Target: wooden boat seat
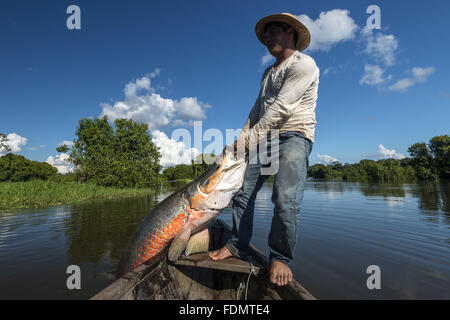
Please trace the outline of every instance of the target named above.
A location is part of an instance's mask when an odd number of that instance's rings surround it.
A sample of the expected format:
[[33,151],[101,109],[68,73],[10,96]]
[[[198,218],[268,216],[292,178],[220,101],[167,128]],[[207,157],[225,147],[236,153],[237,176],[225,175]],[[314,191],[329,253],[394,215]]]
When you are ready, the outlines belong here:
[[179,265],[199,267],[204,268],[220,270],[234,272],[246,273],[248,274],[252,272],[253,269],[253,275],[259,275],[262,271],[263,267],[259,264],[255,262],[250,262],[240,259],[232,257],[222,260],[217,261],[211,260],[207,253],[199,253],[188,256],[181,256],[178,260],[174,262],[175,265]]

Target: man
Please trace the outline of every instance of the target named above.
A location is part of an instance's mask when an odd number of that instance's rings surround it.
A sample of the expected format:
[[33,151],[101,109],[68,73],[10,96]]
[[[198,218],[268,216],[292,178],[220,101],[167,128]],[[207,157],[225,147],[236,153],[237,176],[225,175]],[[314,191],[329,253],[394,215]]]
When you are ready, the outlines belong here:
[[[234,145],[244,144],[246,149],[254,150],[263,140],[270,130],[279,129],[279,168],[273,184],[272,202],[274,203],[274,214],[269,235],[270,261],[271,259],[270,276],[271,282],[280,286],[286,285],[293,277],[289,266],[294,257],[294,252],[299,226],[300,207],[303,197],[308,165],[308,158],[312,148],[316,124],[315,113],[319,79],[319,70],[312,58],[300,52],[310,44],[310,32],[293,14],[285,13],[272,15],[262,18],[256,25],[255,30],[258,38],[276,59],[274,65],[267,68],[263,74],[260,93],[251,111],[246,124]],[[248,165],[242,187],[233,200],[233,235],[224,247],[209,254],[212,260],[220,260],[232,256],[246,258],[252,233],[254,206],[257,193],[268,176],[261,174],[261,163]]]

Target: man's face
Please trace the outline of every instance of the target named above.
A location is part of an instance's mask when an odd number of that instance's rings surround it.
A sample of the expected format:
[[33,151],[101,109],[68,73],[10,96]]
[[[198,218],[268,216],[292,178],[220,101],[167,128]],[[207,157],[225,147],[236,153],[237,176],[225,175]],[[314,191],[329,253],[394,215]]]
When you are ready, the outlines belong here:
[[267,48],[272,55],[276,55],[278,53],[291,46],[293,41],[293,31],[291,26],[286,31],[280,26],[275,24],[269,26],[266,31],[264,37],[265,35],[265,44]]

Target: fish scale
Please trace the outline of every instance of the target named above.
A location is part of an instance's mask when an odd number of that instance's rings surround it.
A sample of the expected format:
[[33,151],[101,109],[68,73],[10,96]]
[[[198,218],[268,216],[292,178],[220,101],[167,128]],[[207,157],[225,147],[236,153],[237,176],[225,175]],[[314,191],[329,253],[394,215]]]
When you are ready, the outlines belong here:
[[[120,276],[130,271],[151,258],[163,250],[172,242],[169,252],[169,259],[176,259],[185,247],[191,234],[206,226],[207,222],[219,214],[221,210],[227,206],[232,197],[241,187],[246,166],[246,161],[241,159],[234,159],[224,151],[220,165],[216,163],[210,165],[202,175],[156,205],[146,217],[139,227],[123,255],[118,268],[118,275]],[[214,203],[218,199],[225,199],[221,205]],[[234,189],[230,192],[230,181],[234,182]],[[227,188],[219,188],[223,180]],[[222,192],[226,192],[228,196],[224,198]],[[176,237],[182,233],[183,237]],[[212,200],[208,202],[210,195]]]
[[139,241],[137,246],[135,247],[133,256],[128,266],[127,271],[130,271],[155,255],[173,238],[178,231],[182,228],[185,214],[183,213],[178,215],[168,223],[164,223],[156,225],[156,227],[147,228],[151,231],[148,231],[146,236],[140,241]]

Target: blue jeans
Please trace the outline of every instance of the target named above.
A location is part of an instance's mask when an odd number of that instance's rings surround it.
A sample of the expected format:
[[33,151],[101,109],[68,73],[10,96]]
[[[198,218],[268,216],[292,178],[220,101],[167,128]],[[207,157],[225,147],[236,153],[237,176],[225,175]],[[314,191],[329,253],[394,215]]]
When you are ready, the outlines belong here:
[[[280,261],[288,265],[292,262],[299,228],[300,205],[303,199],[304,190],[309,162],[308,158],[311,152],[313,143],[299,132],[284,132],[279,135],[279,167],[273,185],[272,201],[274,205],[274,213],[268,240],[270,251],[270,260]],[[255,199],[264,182],[270,176],[261,174],[261,165],[259,160],[257,164],[248,164],[242,188],[238,192],[233,199],[233,234],[226,244],[227,249],[236,257],[246,259],[252,234]]]

